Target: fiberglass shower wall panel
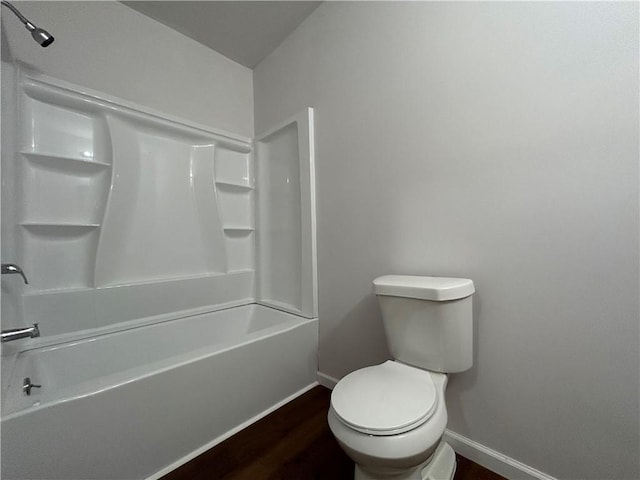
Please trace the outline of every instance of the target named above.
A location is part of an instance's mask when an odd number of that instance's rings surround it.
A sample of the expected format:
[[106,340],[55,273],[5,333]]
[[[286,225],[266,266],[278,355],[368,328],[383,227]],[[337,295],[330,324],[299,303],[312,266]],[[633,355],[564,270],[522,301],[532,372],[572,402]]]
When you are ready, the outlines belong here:
[[111,177],[111,145],[104,115],[95,105],[79,102],[74,98],[55,89],[43,88],[35,81],[28,80],[23,83],[24,94],[21,98],[22,121],[21,130],[22,145],[18,156],[21,191],[20,211],[21,243],[23,250],[23,266],[31,281],[24,291],[32,293],[56,290],[70,290],[87,289],[93,287],[94,263],[100,225]]
[[257,294],[258,302],[310,318],[317,317],[316,239],[315,234],[315,195],[313,109],[309,108],[303,112],[258,136],[255,143],[257,183],[256,190],[258,196],[257,209],[258,222],[257,231]]
[[16,184],[15,223],[18,253],[11,259],[23,267],[30,281],[22,293],[22,324],[40,322],[43,338],[91,330],[121,328],[124,321],[142,324],[206,310],[249,303],[255,300],[254,229],[254,204],[251,140],[158,112],[121,99],[26,70],[18,71],[18,97],[20,142],[11,153],[17,164],[10,179]]

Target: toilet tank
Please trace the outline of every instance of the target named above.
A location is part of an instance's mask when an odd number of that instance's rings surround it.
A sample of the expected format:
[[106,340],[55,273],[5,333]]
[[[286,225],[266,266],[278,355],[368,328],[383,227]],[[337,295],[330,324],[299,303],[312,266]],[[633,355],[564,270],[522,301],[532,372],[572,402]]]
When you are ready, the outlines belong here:
[[459,278],[420,276],[386,275],[374,280],[374,290],[380,304],[388,346],[393,357],[401,362],[432,371],[447,373],[461,372],[470,368],[473,363],[473,342],[472,297],[475,290],[472,280]]

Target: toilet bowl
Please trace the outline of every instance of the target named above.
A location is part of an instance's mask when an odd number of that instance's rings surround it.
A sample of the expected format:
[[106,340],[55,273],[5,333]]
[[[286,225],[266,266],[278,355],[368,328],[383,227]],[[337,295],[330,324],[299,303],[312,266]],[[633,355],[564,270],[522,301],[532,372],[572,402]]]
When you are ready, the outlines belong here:
[[355,463],[355,480],[453,480],[456,464],[454,450],[442,440],[447,423],[445,392],[449,373],[464,371],[472,367],[472,298],[475,288],[472,280],[459,278],[388,275],[374,279],[374,290],[380,303],[384,328],[389,349],[394,359],[350,373],[337,383],[332,393],[328,419],[329,426],[336,439],[345,452]]
[[[384,478],[402,480],[424,479],[423,472],[434,459],[436,450],[440,443],[447,424],[447,414],[444,395],[448,377],[442,373],[430,372],[393,361],[388,361],[380,365],[365,368],[352,373],[341,380],[332,393],[331,405],[328,416],[329,426],[336,439],[346,453],[357,465],[355,478],[364,480]],[[454,462],[451,474],[456,470]],[[389,409],[389,404],[398,407]]]

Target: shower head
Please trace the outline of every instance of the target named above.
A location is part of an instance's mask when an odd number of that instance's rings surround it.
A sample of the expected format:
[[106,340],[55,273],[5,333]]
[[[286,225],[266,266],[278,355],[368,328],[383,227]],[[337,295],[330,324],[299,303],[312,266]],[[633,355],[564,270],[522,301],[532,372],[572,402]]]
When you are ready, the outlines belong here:
[[[47,47],[54,41],[54,37],[50,33],[43,29],[34,26],[34,28],[30,29],[33,39],[43,47]],[[26,27],[29,29],[29,26]]]
[[54,37],[49,33],[45,30],[37,27],[22,15],[18,9],[6,0],[1,1],[2,6],[5,6],[11,10],[20,20],[31,33],[34,40],[43,47],[47,47],[54,41]]

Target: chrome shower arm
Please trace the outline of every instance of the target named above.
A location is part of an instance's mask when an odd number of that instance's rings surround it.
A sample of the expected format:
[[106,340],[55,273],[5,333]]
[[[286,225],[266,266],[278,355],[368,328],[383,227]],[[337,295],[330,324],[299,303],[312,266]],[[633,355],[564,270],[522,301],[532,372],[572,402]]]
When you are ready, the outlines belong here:
[[23,24],[29,28],[28,25],[35,28],[28,20],[26,17],[24,17],[18,9],[6,0],[2,0],[1,3],[4,6],[8,7],[20,20]]

